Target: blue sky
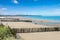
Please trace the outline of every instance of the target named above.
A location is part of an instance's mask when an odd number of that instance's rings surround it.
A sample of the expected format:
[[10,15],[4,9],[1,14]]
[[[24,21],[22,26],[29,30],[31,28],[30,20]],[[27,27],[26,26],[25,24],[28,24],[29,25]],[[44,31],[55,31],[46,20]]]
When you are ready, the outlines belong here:
[[0,15],[37,15],[50,16],[60,16],[60,0],[0,0]]

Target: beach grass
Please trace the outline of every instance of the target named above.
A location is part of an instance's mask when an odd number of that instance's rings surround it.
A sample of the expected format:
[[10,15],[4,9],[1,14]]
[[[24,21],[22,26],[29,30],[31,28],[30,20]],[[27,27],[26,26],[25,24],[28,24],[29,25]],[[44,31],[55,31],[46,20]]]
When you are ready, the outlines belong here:
[[13,35],[8,27],[6,27],[2,24],[0,24],[0,40],[14,40],[15,39],[14,35]]

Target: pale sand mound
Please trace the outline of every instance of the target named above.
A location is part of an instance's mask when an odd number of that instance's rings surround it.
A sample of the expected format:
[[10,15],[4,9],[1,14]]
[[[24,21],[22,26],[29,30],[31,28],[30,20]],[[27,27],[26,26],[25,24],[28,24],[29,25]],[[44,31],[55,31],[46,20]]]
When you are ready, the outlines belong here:
[[41,32],[37,33],[16,33],[18,34],[25,40],[60,40],[60,32]]

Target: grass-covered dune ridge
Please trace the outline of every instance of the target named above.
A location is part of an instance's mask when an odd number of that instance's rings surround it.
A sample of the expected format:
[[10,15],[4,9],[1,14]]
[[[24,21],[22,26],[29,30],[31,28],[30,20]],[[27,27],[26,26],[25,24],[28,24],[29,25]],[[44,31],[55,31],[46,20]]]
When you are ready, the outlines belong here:
[[14,32],[14,36],[11,31],[8,27],[6,27],[2,24],[0,24],[0,40],[15,40],[15,36],[14,38],[15,33]]

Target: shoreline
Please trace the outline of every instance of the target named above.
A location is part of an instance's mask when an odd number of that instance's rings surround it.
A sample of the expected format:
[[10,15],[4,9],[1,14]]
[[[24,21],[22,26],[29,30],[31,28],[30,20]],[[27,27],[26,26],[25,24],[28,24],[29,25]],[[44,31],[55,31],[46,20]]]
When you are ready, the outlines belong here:
[[60,21],[56,20],[58,21],[54,20],[50,20],[44,19],[37,19],[31,18],[23,17],[17,16],[19,17],[15,16],[11,17],[12,16],[9,17],[0,17],[0,19],[3,18],[2,19],[6,18],[4,19],[14,19],[25,20],[30,20],[35,21],[39,22],[37,21],[49,22],[60,22]]
[[[27,22],[31,22],[33,24],[38,25],[42,25],[42,24],[46,26],[46,25],[49,26],[51,25],[49,24],[54,24],[55,25],[56,23],[57,27],[59,25],[60,27],[60,22],[58,22],[51,20],[42,20],[29,18],[23,17],[0,17],[0,22],[12,22],[10,23],[15,22],[15,23],[18,22],[24,22],[22,23]],[[1,21],[2,18],[3,21]]]

